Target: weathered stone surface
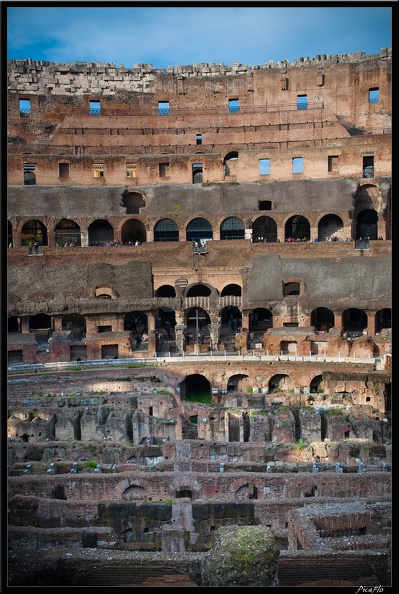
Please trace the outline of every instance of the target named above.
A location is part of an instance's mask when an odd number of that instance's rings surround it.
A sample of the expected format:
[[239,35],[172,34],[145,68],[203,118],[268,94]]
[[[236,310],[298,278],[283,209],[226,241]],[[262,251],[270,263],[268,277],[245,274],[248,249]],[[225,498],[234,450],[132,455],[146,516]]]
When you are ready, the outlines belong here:
[[272,586],[276,585],[277,578],[276,574],[278,566],[279,550],[274,537],[270,529],[264,526],[256,526],[234,527],[222,528],[216,538],[215,544],[207,555],[203,570],[203,580],[206,585],[212,587],[251,587]]

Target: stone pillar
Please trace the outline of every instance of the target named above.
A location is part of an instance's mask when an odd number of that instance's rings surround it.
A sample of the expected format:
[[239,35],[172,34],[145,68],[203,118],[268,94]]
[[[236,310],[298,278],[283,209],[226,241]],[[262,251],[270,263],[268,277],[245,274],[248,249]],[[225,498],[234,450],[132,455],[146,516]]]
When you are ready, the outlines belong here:
[[59,316],[54,316],[52,317],[53,329],[55,331],[62,331],[62,318]]
[[186,325],[182,324],[177,324],[174,329],[175,333],[175,339],[177,351],[182,352],[183,352],[184,348],[184,333],[187,327]]
[[51,230],[53,231],[48,231],[47,235],[48,243],[48,247],[55,247],[55,231]]
[[374,310],[373,312],[367,311],[368,320],[367,331],[367,335],[369,336],[373,336],[376,334],[377,322],[377,318],[376,313]]
[[217,323],[212,323],[208,325],[209,330],[210,334],[210,345],[211,349],[216,349],[219,342],[220,336],[220,324],[219,322]]
[[29,325],[30,317],[26,316],[22,316],[20,320],[21,328],[21,333],[29,333]]
[[147,312],[148,328],[148,349],[150,357],[152,353],[156,352],[157,345],[156,344],[155,330],[156,326],[156,321],[158,310],[155,312]]

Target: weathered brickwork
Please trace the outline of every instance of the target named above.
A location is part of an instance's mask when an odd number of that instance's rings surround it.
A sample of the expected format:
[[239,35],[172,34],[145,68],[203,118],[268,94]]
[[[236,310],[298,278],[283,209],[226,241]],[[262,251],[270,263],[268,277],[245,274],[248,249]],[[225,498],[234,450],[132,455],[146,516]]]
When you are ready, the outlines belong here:
[[29,60],[8,62],[8,108],[7,282],[9,557],[10,585],[170,587],[208,586],[205,565],[219,530],[258,525],[270,527],[280,550],[278,586],[390,586],[391,495],[392,251],[391,188],[392,128],[391,48],[383,48],[379,54],[340,54],[258,65],[199,64],[156,69],[151,64],[53,63]]

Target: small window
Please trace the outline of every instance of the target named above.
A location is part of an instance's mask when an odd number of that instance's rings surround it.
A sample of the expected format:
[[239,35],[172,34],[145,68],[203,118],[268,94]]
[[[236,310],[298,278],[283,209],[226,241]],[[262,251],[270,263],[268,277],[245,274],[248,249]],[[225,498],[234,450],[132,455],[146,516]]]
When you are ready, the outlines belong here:
[[202,134],[196,134],[196,145],[202,145]]
[[379,88],[373,88],[369,89],[369,103],[375,103],[379,101]]
[[259,162],[259,171],[260,175],[270,175],[270,159],[260,159]]
[[90,115],[100,115],[101,113],[101,105],[100,101],[90,101],[90,107],[89,111]]
[[20,99],[19,102],[19,108],[20,114],[30,114],[31,110],[30,101],[29,99]]
[[328,156],[328,171],[329,173],[338,171],[338,161],[339,157],[335,155],[333,156]]
[[137,176],[137,164],[126,164],[126,177],[131,178],[136,178]]
[[296,174],[301,173],[303,173],[303,158],[301,157],[294,157],[292,160],[292,173]]
[[307,95],[298,95],[297,98],[297,108],[298,110],[303,109],[307,109],[308,107],[308,100]]
[[240,111],[239,100],[237,99],[229,99],[228,103],[229,107],[229,112],[232,113],[237,113]]
[[192,165],[192,177],[193,183],[202,183],[203,179],[203,167],[202,163],[197,163]]
[[372,156],[364,156],[363,159],[363,178],[373,178],[374,176],[374,157]]
[[112,326],[110,325],[99,325],[97,328],[98,333],[111,332],[112,332]]
[[169,102],[167,101],[159,101],[158,104],[158,114],[161,115],[169,115],[170,113],[170,109]]
[[59,177],[62,178],[69,178],[69,163],[59,163]]
[[94,178],[104,177],[104,168],[103,164],[93,164],[93,174]]
[[168,176],[169,168],[169,163],[165,163],[159,163],[159,177],[163,178]]
[[23,167],[24,179],[24,185],[36,185],[35,169],[35,165],[31,163],[24,163]]

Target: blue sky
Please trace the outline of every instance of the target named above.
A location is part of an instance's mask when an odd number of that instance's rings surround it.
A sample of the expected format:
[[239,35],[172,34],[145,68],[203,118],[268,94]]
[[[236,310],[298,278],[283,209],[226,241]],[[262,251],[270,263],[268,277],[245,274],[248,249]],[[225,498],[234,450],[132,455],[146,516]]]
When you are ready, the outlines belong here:
[[230,65],[235,61],[251,66],[284,60],[292,61],[304,57],[312,58],[320,54],[342,54],[356,52],[379,53],[382,48],[392,47],[392,8],[377,6],[315,6],[307,7],[285,6],[280,2],[277,6],[237,5],[233,2],[226,6],[165,5],[118,6],[108,3],[104,6],[68,3],[47,2],[38,7],[9,2],[7,9],[7,36],[8,58],[56,62],[103,62],[132,67],[139,63],[151,64],[158,69],[170,66],[209,63]]

